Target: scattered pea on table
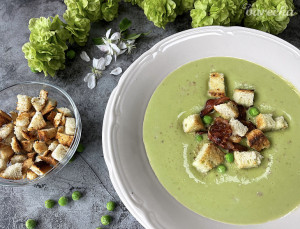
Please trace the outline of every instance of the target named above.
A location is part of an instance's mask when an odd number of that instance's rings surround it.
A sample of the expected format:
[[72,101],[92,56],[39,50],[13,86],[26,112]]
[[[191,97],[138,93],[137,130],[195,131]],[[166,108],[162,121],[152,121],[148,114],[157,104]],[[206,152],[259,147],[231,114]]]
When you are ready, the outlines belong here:
[[25,224],[27,229],[34,229],[35,228],[37,224],[35,220],[31,219],[29,219],[25,222],[27,223]]
[[46,200],[45,203],[45,207],[48,208],[53,208],[55,204],[55,201],[54,201],[50,199],[48,200]]
[[107,210],[110,211],[114,211],[114,210],[116,207],[116,203],[112,201],[109,201],[106,206],[107,206]]
[[75,201],[79,200],[81,197],[81,193],[78,191],[74,191],[72,194],[72,199]]
[[63,196],[58,200],[58,204],[61,206],[63,206],[67,205],[68,201],[67,197]]
[[101,223],[104,225],[109,225],[110,224],[112,220],[111,216],[107,215],[105,215],[101,217]]

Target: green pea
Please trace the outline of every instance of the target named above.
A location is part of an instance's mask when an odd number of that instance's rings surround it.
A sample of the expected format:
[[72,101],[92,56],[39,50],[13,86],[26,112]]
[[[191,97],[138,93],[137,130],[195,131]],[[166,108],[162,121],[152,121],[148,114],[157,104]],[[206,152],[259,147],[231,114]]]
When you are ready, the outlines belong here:
[[221,173],[225,173],[227,169],[224,165],[219,165],[217,168],[218,172]]
[[198,134],[197,133],[196,137],[195,137],[197,141],[201,142],[203,140],[203,136]]
[[32,219],[29,219],[27,220],[25,225],[27,229],[34,229],[36,227],[37,223],[36,221]]
[[112,201],[111,201],[109,202],[108,202],[106,206],[108,211],[113,211],[115,209],[116,205],[116,203]]
[[84,151],[85,147],[80,143],[77,148],[77,152],[82,153]]
[[253,117],[254,117],[260,114],[260,111],[255,107],[251,107],[249,110],[249,114]]
[[232,163],[234,160],[234,154],[232,153],[227,153],[225,156],[226,161],[230,163]]
[[48,208],[53,208],[55,204],[55,201],[54,201],[50,199],[48,200],[46,200],[45,203],[45,207]]
[[101,217],[101,223],[104,225],[109,225],[110,224],[112,220],[111,216],[107,215],[105,215]]
[[75,201],[79,200],[81,197],[81,193],[78,191],[74,191],[72,194],[72,199]]
[[31,67],[32,68],[30,68],[33,73],[38,73],[38,71]]
[[64,206],[68,204],[68,200],[67,197],[63,196],[58,200],[58,204],[61,206]]
[[203,122],[206,124],[211,124],[213,122],[213,118],[211,116],[205,115],[203,118]]
[[68,53],[66,55],[68,59],[74,59],[76,54],[74,50],[70,50],[66,52]]

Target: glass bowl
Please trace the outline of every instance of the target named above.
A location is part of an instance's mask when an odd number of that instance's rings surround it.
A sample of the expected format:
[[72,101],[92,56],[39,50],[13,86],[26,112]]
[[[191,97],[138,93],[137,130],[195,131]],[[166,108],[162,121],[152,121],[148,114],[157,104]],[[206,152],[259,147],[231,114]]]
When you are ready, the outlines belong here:
[[19,186],[32,185],[44,181],[51,176],[53,176],[61,170],[69,161],[72,157],[76,151],[81,138],[82,127],[80,115],[76,106],[74,102],[70,96],[62,89],[56,86],[45,83],[28,81],[26,82],[18,83],[10,86],[0,91],[0,109],[8,113],[13,110],[16,110],[17,99],[17,95],[20,94],[26,95],[34,97],[38,97],[40,90],[44,89],[49,92],[49,97],[57,101],[57,107],[66,107],[71,110],[76,121],[76,126],[74,138],[72,143],[67,154],[62,161],[61,161],[44,175],[40,176],[33,180],[21,179],[23,180],[11,180],[0,178],[0,185],[5,186]]

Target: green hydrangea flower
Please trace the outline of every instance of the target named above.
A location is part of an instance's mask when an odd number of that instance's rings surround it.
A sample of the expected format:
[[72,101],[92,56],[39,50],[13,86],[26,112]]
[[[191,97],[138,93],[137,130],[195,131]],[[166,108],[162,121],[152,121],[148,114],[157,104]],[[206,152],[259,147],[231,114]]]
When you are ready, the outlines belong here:
[[142,9],[142,4],[144,0],[125,0],[123,1],[128,2],[132,4],[133,5],[137,5],[141,7]]
[[174,0],[176,4],[176,10],[175,10],[177,15],[180,15],[184,13],[193,9],[194,4],[194,0]]
[[192,27],[197,27],[215,25],[220,25],[225,26],[236,25],[240,24],[244,17],[245,12],[247,4],[247,0],[196,0],[194,4],[195,9],[191,10],[190,14],[192,18]]
[[103,19],[106,21],[111,21],[117,17],[118,15],[119,0],[108,0],[104,2],[103,1],[101,8]]
[[244,22],[245,26],[263,31],[274,34],[278,34],[284,31],[290,21],[290,17],[296,15],[294,11],[295,8],[292,0],[257,0],[252,6],[246,13],[246,17]]

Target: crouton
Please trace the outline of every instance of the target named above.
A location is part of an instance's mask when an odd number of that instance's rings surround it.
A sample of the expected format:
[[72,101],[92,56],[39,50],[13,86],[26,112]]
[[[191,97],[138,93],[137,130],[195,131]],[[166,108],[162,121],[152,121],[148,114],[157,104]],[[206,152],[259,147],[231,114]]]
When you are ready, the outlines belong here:
[[39,176],[31,170],[28,170],[27,173],[27,179],[29,180],[33,180],[37,178]]
[[254,102],[254,90],[236,89],[235,88],[233,95],[233,99],[236,103],[244,106],[247,107],[253,106]]
[[16,109],[21,112],[26,112],[30,111],[31,107],[32,107],[31,102],[31,97],[24,95],[17,95],[18,102],[17,103],[17,107]]
[[42,89],[40,92],[39,97],[45,100],[46,102],[48,98],[48,92],[47,91]]
[[34,141],[33,147],[36,152],[41,155],[43,155],[46,151],[47,153],[48,148],[45,142],[41,141],[36,141],[35,143]]
[[70,147],[70,145],[71,145],[74,138],[74,136],[71,136],[66,134],[60,133],[58,132],[56,135],[56,139],[57,139],[59,143],[64,145]]
[[57,132],[62,133],[66,132],[65,131],[65,127],[64,126],[60,126],[57,128]]
[[27,153],[27,157],[29,158],[33,158],[38,154],[35,152],[30,152],[32,153]]
[[36,158],[31,157],[29,158],[27,158],[23,163],[22,168],[22,172],[23,174],[27,172],[34,163],[34,159]]
[[51,122],[52,123],[54,123],[54,119],[57,113],[57,112],[53,110],[54,111],[51,111],[47,117],[47,120]]
[[48,150],[49,150],[53,152],[59,144],[57,141],[54,141],[49,145]]
[[45,141],[45,142],[50,140],[54,138],[55,138],[57,131],[57,129],[55,128],[49,128],[51,129],[46,129],[38,130],[38,134],[40,142],[41,141]]
[[30,153],[31,151],[32,153],[33,147],[33,143],[31,141],[25,140],[24,140],[20,141],[20,142],[23,150]]
[[285,120],[283,116],[279,116],[281,117],[276,117],[275,120],[275,130],[279,130],[288,128],[288,124]]
[[239,114],[238,108],[234,102],[230,101],[230,102],[214,106],[214,109],[225,119],[237,118]]
[[260,115],[256,116],[256,122],[257,128],[263,131],[269,131],[274,130],[276,126],[276,122],[274,120],[272,116],[272,114],[258,114]]
[[8,114],[1,110],[0,111],[0,127],[1,127],[6,124],[10,123],[12,120],[12,119]]
[[[65,133],[69,135],[73,135],[75,134],[76,124],[75,118],[71,118],[67,117],[66,120],[65,129]],[[202,121],[201,118],[200,120]]]
[[22,126],[27,127],[30,123],[30,118],[31,118],[29,113],[27,112],[23,112],[19,114],[15,122],[15,125],[18,126]]
[[47,121],[46,122],[46,126],[42,129],[49,129],[54,128],[54,126],[51,122]]
[[247,139],[247,142],[248,146],[256,150],[256,151],[260,151],[266,148],[268,148],[270,147],[270,143],[268,139],[261,130],[257,129],[254,129],[246,135]]
[[68,151],[68,148],[65,146],[61,144],[59,144],[52,153],[51,156],[58,161],[61,161],[66,155]]
[[224,154],[218,147],[211,143],[208,143],[204,144],[193,163],[193,165],[198,171],[202,173],[206,173],[223,162],[224,160]]
[[19,141],[24,140],[23,133],[21,132],[26,131],[27,131],[27,128],[25,127],[19,127],[15,126],[14,129],[14,133],[16,137]]
[[28,141],[33,141],[37,140],[37,132],[35,131],[28,131],[24,130],[26,131],[21,131],[23,139],[30,140]]
[[36,111],[40,112],[44,107],[46,103],[46,100],[43,98],[37,97],[35,97],[31,99],[32,106],[33,106]]
[[3,143],[8,144],[10,145],[13,137],[15,137],[15,135],[13,132],[11,133],[3,140],[2,141]]
[[22,163],[17,163],[12,165],[11,165],[7,167],[1,175],[2,177],[6,179],[17,180],[22,179]]
[[14,111],[10,111],[9,113],[13,122],[15,122],[18,115],[18,113]]
[[57,113],[55,117],[54,116],[53,125],[56,127],[58,127],[60,124],[62,120],[63,114],[61,113]]
[[51,156],[39,156],[40,159],[45,162],[53,166],[57,165],[58,161],[56,160]]
[[242,139],[242,137],[238,136],[232,136],[234,135],[230,136],[230,140],[235,143],[240,143]]
[[72,117],[72,113],[70,109],[63,107],[59,108],[57,108],[58,112],[62,113],[65,117]]
[[[205,130],[205,127],[199,114],[194,114],[189,116],[183,120],[183,129],[185,133],[195,132],[196,131]],[[73,122],[72,120],[71,122]]]
[[11,147],[10,145],[1,144],[0,142],[0,158],[6,161],[7,162],[9,161],[14,154],[14,152]]
[[5,159],[0,158],[0,172],[6,169],[7,167],[7,161],[3,160]]
[[231,119],[229,123],[231,127],[232,131],[232,135],[234,136],[238,136],[242,137],[245,136],[248,131],[248,127],[244,125],[238,120],[235,119]]
[[209,83],[209,89],[208,94],[212,97],[218,97],[216,98],[224,97],[226,94],[225,89],[224,74],[215,72],[214,72],[210,74]]
[[10,159],[11,164],[22,163],[27,159],[27,156],[23,155],[14,155],[11,159],[11,161]]
[[12,150],[16,153],[18,154],[22,153],[22,148],[19,142],[16,137],[13,137],[12,139],[11,146]]
[[28,130],[29,131],[38,130],[44,128],[46,125],[46,123],[41,112],[36,112],[36,113],[33,117],[29,125]]
[[5,125],[3,125],[0,129],[0,141],[5,139],[13,132],[14,128],[14,127],[13,123],[9,123]]
[[40,162],[35,162],[30,168],[32,171],[38,175],[43,175],[48,172],[48,171],[52,169],[52,167],[50,165],[43,161],[38,161]]
[[243,152],[235,151],[234,154],[234,161],[238,168],[241,169],[245,169],[257,167],[261,164],[261,159],[262,161],[263,157],[259,152],[255,151],[247,151]]
[[56,105],[57,105],[57,101],[56,101],[52,99],[48,99],[48,100],[45,106],[42,110],[41,112],[43,116],[44,115],[50,112],[55,109]]

